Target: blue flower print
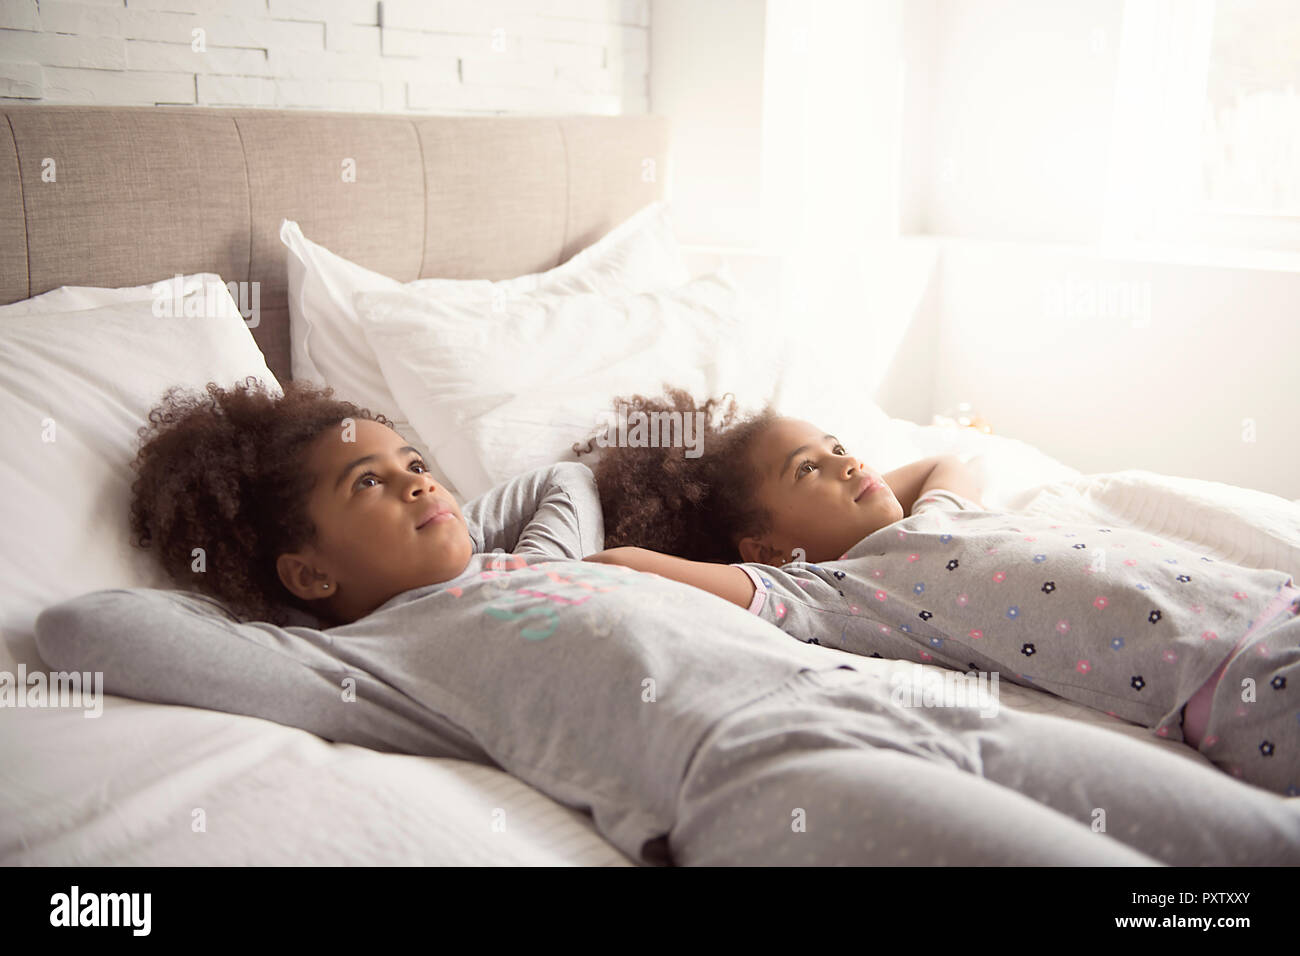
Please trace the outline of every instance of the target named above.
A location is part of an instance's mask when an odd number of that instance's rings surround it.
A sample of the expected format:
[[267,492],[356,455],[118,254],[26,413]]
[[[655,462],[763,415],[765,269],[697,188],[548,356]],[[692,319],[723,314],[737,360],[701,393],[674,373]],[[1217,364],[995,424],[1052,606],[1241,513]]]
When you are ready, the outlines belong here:
[[1072,546],[1075,549],[1086,549],[1086,544],[1079,543],[1081,544],[1076,544]]
[[765,587],[772,588],[772,581],[766,577],[760,576],[760,580],[761,580]]
[[1036,554],[1033,559],[1035,563],[1041,563],[1047,559],[1047,556],[1044,554]]
[[939,537],[940,542],[945,544],[951,541],[953,535],[949,534],[944,534]]
[[1183,574],[1179,574],[1176,579],[1180,582],[1186,583],[1191,580],[1190,576]]
[[941,648],[943,644],[943,640],[937,637],[933,637],[928,640],[932,646],[936,648]]
[[1114,650],[1121,650],[1124,646],[1124,639],[1121,637],[1116,637],[1111,640],[1110,645]]
[[924,582],[919,582],[914,585],[914,593],[919,594],[923,593],[925,589]]
[[1019,611],[1018,606],[1011,606],[1006,613],[1006,616],[1010,619],[1014,619],[1018,617]]

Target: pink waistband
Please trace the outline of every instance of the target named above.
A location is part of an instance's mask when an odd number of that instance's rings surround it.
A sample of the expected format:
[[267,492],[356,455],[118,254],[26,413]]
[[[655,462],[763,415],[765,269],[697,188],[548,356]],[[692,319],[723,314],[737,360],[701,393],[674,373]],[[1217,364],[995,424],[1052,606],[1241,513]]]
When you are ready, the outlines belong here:
[[1228,665],[1245,643],[1264,625],[1276,617],[1291,604],[1300,600],[1300,589],[1293,587],[1289,581],[1280,588],[1278,593],[1259,615],[1253,624],[1240,639],[1211,676],[1188,701],[1184,709],[1183,730],[1184,739],[1194,747],[1198,748],[1208,724],[1214,691]]

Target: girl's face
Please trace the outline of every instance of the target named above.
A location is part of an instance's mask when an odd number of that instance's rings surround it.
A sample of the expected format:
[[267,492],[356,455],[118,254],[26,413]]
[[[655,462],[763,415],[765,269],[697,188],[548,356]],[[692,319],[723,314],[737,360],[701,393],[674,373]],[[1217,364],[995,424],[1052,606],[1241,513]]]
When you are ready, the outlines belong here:
[[419,452],[388,426],[366,419],[355,419],[350,436],[341,426],[327,431],[312,445],[305,463],[316,480],[306,506],[317,531],[316,542],[278,558],[277,569],[283,585],[300,598],[321,601],[327,617],[349,624],[406,590],[450,580],[463,572],[474,550],[466,524],[453,496],[431,479]]
[[[744,561],[780,566],[796,559],[812,563],[835,560],[868,535],[904,517],[903,508],[882,478],[849,453],[835,438],[808,422],[779,418],[759,436],[752,447],[752,462],[762,476],[757,499],[772,514],[771,530],[760,537],[745,537],[738,545]],[[801,560],[794,549],[802,549],[804,556]]]

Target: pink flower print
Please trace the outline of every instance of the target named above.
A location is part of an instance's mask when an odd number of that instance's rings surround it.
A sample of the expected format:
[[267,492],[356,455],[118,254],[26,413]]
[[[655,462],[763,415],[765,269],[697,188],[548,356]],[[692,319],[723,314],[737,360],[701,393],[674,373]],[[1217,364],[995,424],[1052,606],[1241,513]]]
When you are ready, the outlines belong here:
[[897,533],[897,538],[902,541],[906,536],[906,530],[899,530]]
[[850,613],[855,615],[859,613],[859,608],[855,605],[850,605]]
[[1061,527],[1058,525],[1051,525],[1050,528],[1055,529]]
[[919,650],[919,655],[923,660],[928,661],[932,660],[932,656],[927,652],[923,650]]
[[1076,665],[1076,670],[1082,674],[1086,674],[1090,672],[1091,668],[1090,662],[1086,660],[1080,660]]
[[1263,643],[1259,643],[1261,644],[1256,645],[1256,651],[1259,656],[1266,656],[1270,653],[1270,649]]
[[1216,640],[1218,637],[1217,633],[1213,631],[1208,630],[1202,633],[1202,638],[1208,641],[1212,640]]
[[1233,593],[1234,599],[1240,600],[1244,600],[1246,596],[1243,592],[1238,591]]
[[956,601],[960,607],[965,607],[969,599],[967,594],[964,593],[957,596]]
[[887,599],[887,593],[883,590],[878,590],[874,593],[877,600],[882,602]]
[[1215,735],[1211,735],[1203,739],[1202,746],[1207,748],[1215,746],[1218,741],[1218,737]]
[[883,576],[883,571],[879,569],[872,571],[872,577],[879,578]]
[[463,592],[462,588],[458,587],[453,587],[448,589],[450,593],[457,597],[461,596]]
[[978,629],[973,629],[969,632],[969,636],[974,639],[980,639],[984,636],[982,630]]
[[1095,607],[1099,609],[1105,609],[1108,605],[1108,600],[1103,596],[1098,596],[1093,602]]
[[1124,562],[1125,565],[1130,566],[1136,566],[1137,562],[1136,559],[1126,559]]
[[1162,653],[1162,658],[1169,663],[1173,663],[1178,659],[1176,654],[1172,649],[1166,650]]
[[1163,545],[1162,543],[1154,541],[1150,542],[1153,547],[1162,547]]
[[919,555],[915,553],[909,554],[907,561],[914,562],[919,560]]
[[986,554],[993,554],[998,553],[998,549],[994,548],[986,548]]
[[1156,730],[1157,736],[1164,737],[1168,737],[1168,728],[1163,726]]
[[1031,542],[1036,541],[1036,537],[1034,536],[1025,536],[1025,540]]
[[1204,606],[1200,604],[1193,604],[1191,607],[1194,613],[1201,614],[1204,610]]
[[879,626],[879,630],[883,633],[887,634],[890,633],[890,626],[882,624]]
[[1114,717],[1118,716],[1112,711],[1106,711],[1105,713],[1110,716]]
[[1000,583],[1005,580],[1006,576],[1005,572],[996,572],[993,576],[993,581]]
[[776,614],[779,620],[785,616],[787,610],[786,606],[782,603],[778,602],[776,606]]
[[847,551],[846,553],[841,555],[838,560],[843,560],[847,558]]
[[1069,631],[1070,626],[1067,620],[1063,619],[1057,622],[1056,629],[1063,634]]

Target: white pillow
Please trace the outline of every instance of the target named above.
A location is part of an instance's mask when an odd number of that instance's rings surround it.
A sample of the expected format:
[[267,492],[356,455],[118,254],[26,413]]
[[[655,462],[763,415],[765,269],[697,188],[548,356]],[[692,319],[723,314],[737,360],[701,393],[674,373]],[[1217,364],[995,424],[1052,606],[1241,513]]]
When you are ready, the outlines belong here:
[[542,292],[508,302],[506,311],[484,313],[478,300],[435,300],[410,290],[359,293],[355,299],[366,336],[401,407],[406,410],[427,451],[462,492],[471,497],[523,471],[574,458],[572,447],[617,415],[613,400],[623,394],[659,395],[665,384],[685,388],[701,399],[728,389],[760,395],[772,388],[771,373],[751,367],[745,347],[746,331],[734,284],[723,274],[701,276],[672,291],[618,297]]
[[[508,301],[540,292],[628,294],[674,288],[690,278],[673,233],[666,203],[651,203],[573,258],[550,270],[501,281],[422,279],[404,284],[349,261],[306,239],[296,221],[283,220],[279,237],[290,252],[287,258],[292,377],[334,387],[337,398],[347,399],[393,419],[397,431],[414,443],[418,437],[389,387],[360,326],[352,299],[358,292],[412,290],[436,300],[463,302],[483,314],[501,310]],[[455,485],[431,462],[433,474],[462,501],[474,496]]]
[[[0,479],[7,491],[0,503],[0,630],[5,638],[0,657],[39,666],[32,629],[36,615],[47,606],[89,591],[113,587],[172,587],[153,554],[130,546],[128,512],[138,431],[170,385],[199,390],[209,381],[229,386],[251,374],[278,394],[280,389],[225,285],[216,274],[195,274],[181,279],[182,299],[173,298],[174,280],[132,289],[62,289],[0,308],[0,408]],[[59,304],[83,305],[95,301],[113,303],[74,311],[59,311]]]

